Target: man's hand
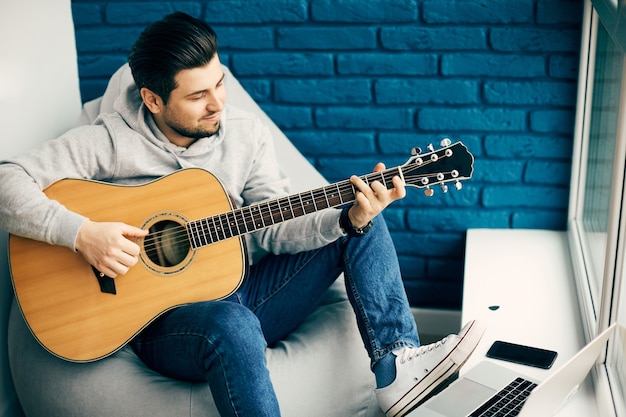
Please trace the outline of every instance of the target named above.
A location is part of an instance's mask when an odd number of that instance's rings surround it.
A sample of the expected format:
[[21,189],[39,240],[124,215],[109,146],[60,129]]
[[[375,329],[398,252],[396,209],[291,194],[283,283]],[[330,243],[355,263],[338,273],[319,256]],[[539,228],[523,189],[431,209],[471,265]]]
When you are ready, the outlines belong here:
[[[393,188],[387,189],[385,185],[377,181],[374,182],[369,185],[357,176],[353,176],[349,179],[358,190],[356,194],[356,203],[349,209],[348,216],[352,225],[356,228],[361,228],[368,224],[372,219],[386,208],[391,203],[396,200],[404,198],[406,194],[404,183],[399,176],[394,176],[392,180]],[[374,169],[374,172],[379,172],[387,169],[383,163],[378,163]]]
[[138,256],[141,248],[132,240],[148,235],[148,231],[137,228],[123,223],[86,221],[79,230],[76,242],[76,248],[89,263],[107,276],[114,278],[118,275],[123,275],[134,265],[138,262]]

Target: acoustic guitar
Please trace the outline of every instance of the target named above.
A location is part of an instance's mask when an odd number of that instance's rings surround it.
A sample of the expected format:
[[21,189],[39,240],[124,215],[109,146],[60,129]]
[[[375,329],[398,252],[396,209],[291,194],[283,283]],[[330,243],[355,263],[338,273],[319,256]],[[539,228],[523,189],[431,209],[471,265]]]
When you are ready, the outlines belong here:
[[[115,185],[91,180],[67,179],[56,182],[44,190],[45,194],[68,208],[95,221],[119,221],[149,230],[149,235],[136,241],[141,246],[140,261],[124,275],[113,279],[102,274],[85,261],[83,257],[67,248],[12,235],[9,239],[9,251],[12,280],[18,304],[29,328],[40,344],[51,353],[68,361],[87,362],[103,358],[119,350],[147,325],[166,311],[193,302],[222,299],[235,292],[245,278],[248,266],[243,236],[267,227],[328,208],[342,206],[355,200],[355,187],[347,180],[312,190],[236,209],[218,178],[203,169],[190,168],[181,170],[146,184],[137,186]],[[433,195],[432,186],[440,184],[445,192],[449,181],[461,189],[460,181],[471,177],[473,170],[473,157],[461,142],[453,144],[446,142],[441,149],[435,151],[431,145],[426,153],[416,152],[404,165],[360,177],[367,183],[378,181],[392,189],[393,176],[401,177],[406,185],[424,188],[427,195]]]

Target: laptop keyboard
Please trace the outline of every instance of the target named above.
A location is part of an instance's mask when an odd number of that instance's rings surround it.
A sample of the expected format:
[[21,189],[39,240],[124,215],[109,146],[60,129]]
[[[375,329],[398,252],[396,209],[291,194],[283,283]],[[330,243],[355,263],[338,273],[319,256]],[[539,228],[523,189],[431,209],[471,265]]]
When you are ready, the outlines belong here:
[[538,385],[522,378],[517,378],[496,394],[488,401],[468,416],[471,417],[513,417],[518,415],[530,392]]

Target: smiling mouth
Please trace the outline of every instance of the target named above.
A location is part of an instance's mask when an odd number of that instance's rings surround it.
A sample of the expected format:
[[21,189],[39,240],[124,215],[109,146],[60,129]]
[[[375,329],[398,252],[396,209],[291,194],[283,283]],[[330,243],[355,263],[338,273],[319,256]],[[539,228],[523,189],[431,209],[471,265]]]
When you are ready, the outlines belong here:
[[202,118],[202,120],[205,120],[215,122],[219,121],[221,113],[215,113],[210,115],[209,115]]

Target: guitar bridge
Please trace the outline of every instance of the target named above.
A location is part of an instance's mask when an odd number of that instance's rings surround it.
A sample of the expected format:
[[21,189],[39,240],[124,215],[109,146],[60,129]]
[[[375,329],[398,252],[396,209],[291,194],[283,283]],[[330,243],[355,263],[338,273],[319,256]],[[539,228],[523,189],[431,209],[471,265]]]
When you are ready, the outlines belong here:
[[92,266],[92,269],[100,286],[101,292],[116,295],[116,291],[115,282],[113,278],[107,276]]

